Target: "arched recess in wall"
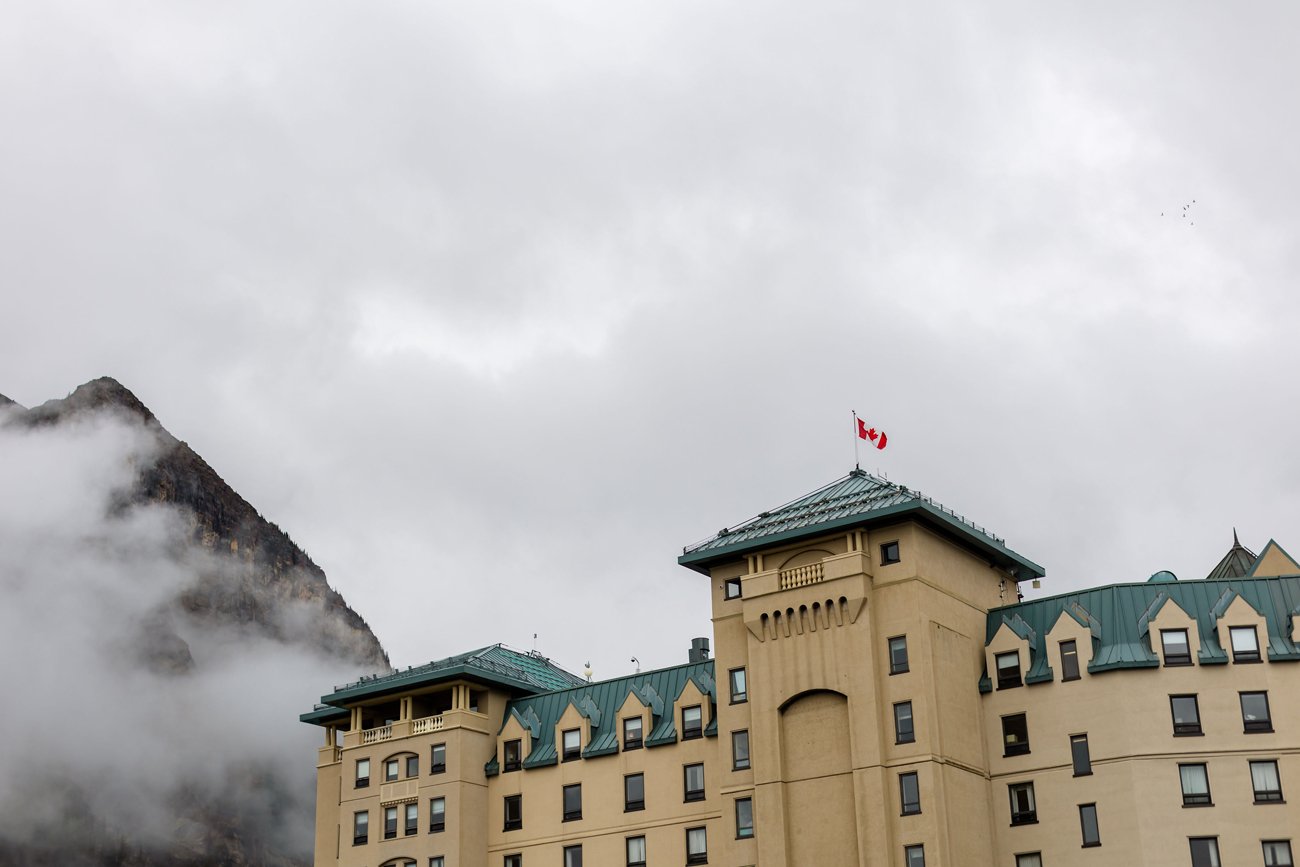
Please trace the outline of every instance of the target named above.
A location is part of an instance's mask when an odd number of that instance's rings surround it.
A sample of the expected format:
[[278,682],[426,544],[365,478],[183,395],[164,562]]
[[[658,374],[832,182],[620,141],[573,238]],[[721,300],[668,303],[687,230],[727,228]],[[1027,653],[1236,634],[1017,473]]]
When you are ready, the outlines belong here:
[[811,549],[798,552],[792,555],[779,565],[779,570],[787,570],[810,564],[820,563],[827,557],[833,556],[831,551],[820,549]]
[[781,757],[785,784],[786,830],[792,864],[858,863],[857,834],[857,813],[852,779],[851,736],[847,696],[830,690],[814,690],[792,697],[780,707]]

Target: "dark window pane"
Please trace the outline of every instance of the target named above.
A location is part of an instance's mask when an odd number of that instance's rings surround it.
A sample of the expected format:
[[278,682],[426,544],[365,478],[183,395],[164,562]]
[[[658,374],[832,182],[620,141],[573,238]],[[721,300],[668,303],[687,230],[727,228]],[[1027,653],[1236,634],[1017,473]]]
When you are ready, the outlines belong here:
[[1080,670],[1076,642],[1072,640],[1060,643],[1062,670],[1062,681],[1070,681],[1080,679]]
[[1244,730],[1249,733],[1268,732],[1273,731],[1267,694],[1266,692],[1242,692],[1240,698]]
[[644,809],[644,775],[639,773],[625,776],[625,811],[639,810]]
[[1174,728],[1174,734],[1201,734],[1201,728],[1197,698],[1195,695],[1171,696],[1171,706]]
[[698,738],[702,736],[702,710],[701,706],[693,706],[684,708],[682,713],[683,723],[683,728],[682,739],[688,739]]
[[1166,666],[1181,665],[1188,665],[1192,663],[1188,638],[1188,631],[1184,629],[1178,630],[1161,630],[1161,638],[1163,651]]
[[909,666],[907,645],[905,636],[890,638],[888,643],[890,664],[890,674],[896,674],[909,671]]
[[1004,756],[1012,756],[1030,753],[1030,746],[1027,727],[1026,714],[1016,714],[1002,718],[1002,725],[1004,745]]
[[446,768],[446,749],[445,744],[434,744],[431,749],[431,766],[430,770],[431,774],[436,774],[445,772]]
[[1192,867],[1221,867],[1217,842],[1217,838],[1211,837],[1207,838],[1189,838],[1192,860]]
[[582,805],[581,784],[565,785],[563,791],[563,818],[566,821],[582,819]]
[[900,774],[899,779],[901,807],[901,814],[906,815],[921,813],[918,774],[914,772]]
[[521,765],[521,740],[511,740],[504,743],[504,771],[508,772],[520,770]]
[[733,732],[732,737],[733,759],[733,770],[741,770],[750,768],[749,739],[747,730]]
[[1003,689],[1014,688],[1022,685],[1021,671],[1018,651],[1005,652],[995,655],[995,662],[997,673],[997,689]]
[[1079,807],[1082,842],[1082,846],[1096,846],[1101,844],[1096,809],[1096,804],[1084,804]]
[[894,717],[896,733],[896,743],[909,743],[915,740],[912,711],[912,703],[908,701],[894,704]]
[[1070,736],[1074,777],[1092,774],[1090,759],[1090,754],[1087,734]]

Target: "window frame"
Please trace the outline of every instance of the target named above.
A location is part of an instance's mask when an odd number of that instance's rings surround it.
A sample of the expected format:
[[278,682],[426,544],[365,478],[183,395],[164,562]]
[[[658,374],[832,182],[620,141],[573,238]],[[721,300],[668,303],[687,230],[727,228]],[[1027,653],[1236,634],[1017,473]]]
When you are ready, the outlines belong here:
[[[429,833],[440,833],[445,831],[446,823],[446,796],[431,797],[429,803]],[[441,809],[435,809],[435,806],[440,806]],[[441,816],[441,820],[436,819],[437,816]]]
[[[1175,737],[1186,736],[1199,736],[1204,734],[1200,716],[1198,694],[1174,694],[1169,696],[1171,713],[1171,720],[1173,724],[1173,733]],[[1191,702],[1191,706],[1195,716],[1195,721],[1179,723],[1177,713],[1176,702],[1189,699]]]
[[[1175,629],[1160,629],[1161,648],[1164,667],[1177,667],[1193,665],[1190,641],[1190,630],[1186,628],[1179,628]],[[1182,641],[1185,651],[1170,653],[1168,636],[1182,635]]]
[[[1217,836],[1188,837],[1192,867],[1222,867],[1222,861],[1220,855]],[[1210,860],[1198,860],[1196,843],[1207,844],[1205,850]]]
[[[1003,758],[1030,754],[1031,750],[1027,719],[1027,712],[1020,712],[1001,716],[1002,738],[1004,752]],[[1023,730],[1023,740],[1012,742],[1009,738],[1018,733],[1010,729],[1018,721]]]
[[[641,715],[623,718],[622,723],[622,750],[627,751],[644,748],[644,721]],[[635,739],[629,739],[628,727],[629,723],[634,723],[637,730],[637,735]]]
[[[1290,839],[1278,839],[1274,840],[1261,840],[1264,867],[1295,867],[1294,857]],[[1284,847],[1285,861],[1277,860],[1275,855],[1270,852],[1270,847]]]
[[[732,770],[735,771],[747,770],[751,769],[751,764],[749,738],[748,728],[732,731]],[[744,755],[742,759],[739,755],[737,747],[740,740],[743,740],[744,746]]]
[[[624,799],[625,801],[624,812],[628,812],[641,811],[645,809],[645,789],[644,772],[638,772],[624,775]],[[639,781],[640,791],[640,798],[636,799],[631,797],[630,785],[635,778]]]
[[[686,864],[691,865],[706,864],[708,860],[707,826],[697,826],[685,829],[686,849]],[[703,840],[703,847],[698,851],[692,851],[692,835],[698,832]]]
[[418,818],[419,808],[418,801],[412,801],[405,804],[403,820],[403,836],[412,836],[418,833],[419,822]]
[[398,835],[398,805],[394,804],[382,807],[384,824],[383,833],[383,840],[395,839]]
[[1081,673],[1076,640],[1072,639],[1059,642],[1059,648],[1062,670],[1062,682],[1069,682],[1081,679]]
[[[751,796],[740,798],[735,798],[735,805],[736,839],[753,839],[755,835],[753,808],[753,801]],[[748,824],[742,824],[742,804],[746,805],[748,812]]]
[[[1010,811],[1010,825],[1014,827],[1039,823],[1036,807],[1036,797],[1033,781],[1020,781],[1008,784],[1008,792]],[[1028,809],[1017,809],[1017,793],[1027,796],[1028,802]]]
[[[1257,626],[1229,626],[1229,640],[1233,664],[1262,663],[1261,647],[1260,649]],[[1238,635],[1248,635],[1253,648],[1239,651],[1237,645]]]
[[[1082,844],[1082,848],[1101,847],[1101,843],[1096,803],[1078,804]],[[1089,826],[1089,816],[1091,820],[1091,830]],[[1092,833],[1090,840],[1089,829]]]
[[[1252,786],[1253,804],[1286,804],[1280,780],[1280,769],[1279,762],[1275,759],[1251,759],[1248,764]],[[1271,768],[1271,775],[1277,787],[1272,789],[1260,789],[1256,781],[1256,766]]]
[[[1003,690],[1017,688],[1023,686],[1023,676],[1020,661],[1020,653],[1019,649],[994,653],[995,675],[996,690]],[[1009,659],[1014,659],[1014,665],[1004,666],[1003,661]]]
[[406,779],[419,778],[419,755],[415,753],[410,753],[405,758],[405,775]]
[[[581,758],[581,730],[577,728],[563,730],[561,733],[561,761],[565,762],[577,760]],[[569,743],[572,739],[573,743]]]
[[563,849],[563,861],[564,867],[582,867],[583,861],[583,848],[581,844],[566,845]]
[[510,853],[503,856],[503,867],[523,867],[523,857],[522,853]]
[[901,551],[900,540],[894,540],[880,544],[880,565],[884,566],[896,564],[901,562]]
[[[911,700],[895,702],[893,706],[895,737],[895,745],[915,743],[916,739],[914,714]],[[903,719],[900,715],[900,710],[906,708],[906,727],[903,726]]]
[[[503,832],[523,829],[522,803],[522,792],[503,796]],[[512,818],[512,805],[513,807],[514,818]]]
[[[747,671],[744,666],[730,669],[728,673],[729,679],[729,684],[730,704],[738,704],[747,702]],[[737,683],[739,683],[739,689],[737,689]]]
[[[1179,781],[1183,807],[1206,807],[1213,806],[1212,790],[1210,784],[1208,773],[1208,764],[1204,762],[1187,762],[1178,764]],[[1191,769],[1200,768],[1200,780],[1204,785],[1204,792],[1188,791],[1188,778],[1184,773],[1184,768]]]
[[887,657],[889,661],[889,676],[910,672],[909,654],[906,634],[891,637],[887,638]]
[[[703,734],[704,723],[703,722],[703,705],[694,705],[682,707],[682,741],[701,738]],[[687,719],[687,713],[693,712],[698,715],[698,719],[691,721]]]
[[[430,775],[446,773],[446,742],[431,744],[430,755]],[[439,754],[441,754],[441,761],[439,761]]]
[[388,783],[400,780],[400,768],[401,764],[398,757],[391,757],[384,760],[383,765],[383,771],[384,773],[383,782]]
[[[625,839],[625,855],[627,867],[646,867],[648,858],[648,848],[646,836],[642,834],[628,836]],[[632,852],[632,842],[640,840],[641,856],[639,860],[635,860]]]
[[923,844],[911,844],[904,846],[904,867],[925,867],[925,857]]
[[[523,760],[522,739],[513,739],[504,741],[503,750],[502,773],[514,772],[521,770]],[[514,753],[513,759],[511,753]]]
[[743,592],[741,578],[737,577],[724,580],[723,588],[724,600],[732,600],[742,598]]
[[[706,800],[705,781],[705,767],[703,762],[683,764],[684,803],[702,801]],[[698,772],[698,786],[693,788],[691,778],[693,772]]]
[[[1087,733],[1070,735],[1071,762],[1074,777],[1088,776],[1093,774],[1090,753],[1090,746]],[[1081,744],[1082,750],[1078,749]]]
[[[354,788],[368,788],[370,781],[370,758],[356,759],[354,771]],[[362,773],[363,764],[365,771],[364,776]]]
[[[922,813],[921,801],[919,787],[919,774],[915,771],[908,771],[899,773],[898,782],[900,801],[900,816],[918,815]],[[909,782],[911,787],[912,800],[908,799]]]
[[369,810],[362,810],[360,811],[354,811],[353,836],[353,845],[355,846],[368,844]]
[[1042,857],[1040,851],[1016,854],[1016,867],[1042,867]]
[[[578,821],[582,819],[582,783],[577,783],[563,785],[562,790],[562,822]],[[570,808],[571,793],[576,804],[576,808]]]
[[[1268,696],[1268,691],[1239,691],[1239,701],[1242,715],[1243,733],[1248,734],[1255,734],[1270,733],[1274,731],[1271,718],[1271,709]],[[1248,698],[1262,700],[1264,714],[1263,718],[1248,719],[1246,703]]]

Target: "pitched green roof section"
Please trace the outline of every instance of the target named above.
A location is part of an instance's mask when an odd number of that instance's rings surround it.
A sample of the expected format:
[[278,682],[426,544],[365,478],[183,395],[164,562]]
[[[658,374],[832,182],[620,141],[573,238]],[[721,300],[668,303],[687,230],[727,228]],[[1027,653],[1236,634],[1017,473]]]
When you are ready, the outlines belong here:
[[304,722],[323,724],[337,717],[330,708],[342,708],[351,703],[405,692],[444,681],[465,679],[498,686],[514,692],[535,693],[564,688],[585,682],[581,677],[566,671],[539,654],[518,651],[496,644],[458,655],[381,675],[373,675],[335,688],[334,692],[321,698],[322,704],[299,718]]
[[733,527],[724,528],[706,540],[684,548],[678,563],[704,572],[710,564],[734,558],[755,550],[851,527],[891,522],[909,518],[918,520],[980,551],[983,555],[1012,572],[1019,579],[1044,576],[1042,567],[1007,548],[1004,540],[923,494],[855,469],[846,476],[773,510],[764,512]]
[[[1300,613],[1300,576],[1125,584],[1116,584],[997,608],[987,613],[986,646],[1005,624],[1030,645],[1030,664],[1025,680],[1029,684],[1051,680],[1046,635],[1064,612],[1090,629],[1093,653],[1087,669],[1092,674],[1118,669],[1159,667],[1159,659],[1150,635],[1149,622],[1171,601],[1196,620],[1201,644],[1199,664],[1222,664],[1228,662],[1228,652],[1218,641],[1217,623],[1238,596],[1266,619],[1267,629],[1267,657],[1271,662],[1300,661],[1299,635],[1292,635],[1292,616]],[[991,691],[992,685],[987,675],[980,682],[981,692]]]
[[1220,561],[1207,576],[1207,580],[1215,580],[1245,577],[1252,575],[1258,559],[1256,555],[1240,543],[1235,528],[1233,534],[1233,545]]
[[[628,676],[514,699],[508,705],[505,722],[516,717],[529,732],[532,739],[530,752],[522,764],[525,769],[557,764],[558,758],[555,731],[560,719],[571,704],[590,722],[591,738],[582,753],[584,759],[616,754],[619,750],[619,711],[631,695],[651,712],[651,724],[643,739],[645,746],[649,748],[678,742],[673,707],[688,683],[694,683],[712,704],[717,702],[713,660],[707,660]],[[496,774],[500,768],[495,758],[484,767],[489,776]],[[704,731],[705,736],[717,735],[714,721]]]

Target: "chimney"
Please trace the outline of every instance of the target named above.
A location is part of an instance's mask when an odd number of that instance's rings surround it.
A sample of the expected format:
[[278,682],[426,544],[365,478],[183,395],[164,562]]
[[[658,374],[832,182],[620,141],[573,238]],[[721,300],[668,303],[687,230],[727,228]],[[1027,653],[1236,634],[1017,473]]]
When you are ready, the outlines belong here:
[[688,662],[693,663],[707,661],[709,657],[710,645],[709,639],[705,637],[692,638],[691,646],[688,657]]

